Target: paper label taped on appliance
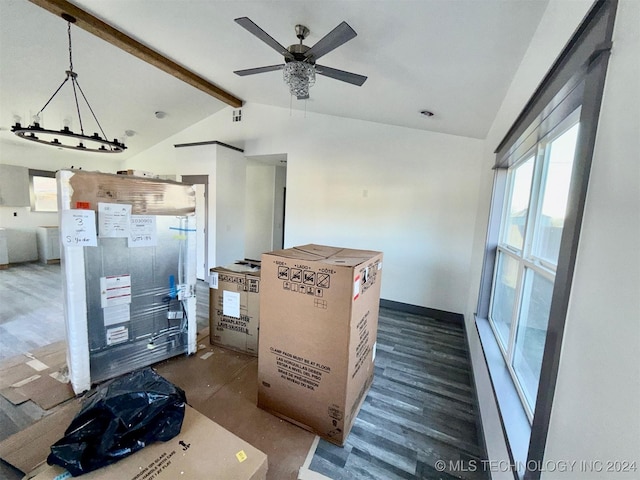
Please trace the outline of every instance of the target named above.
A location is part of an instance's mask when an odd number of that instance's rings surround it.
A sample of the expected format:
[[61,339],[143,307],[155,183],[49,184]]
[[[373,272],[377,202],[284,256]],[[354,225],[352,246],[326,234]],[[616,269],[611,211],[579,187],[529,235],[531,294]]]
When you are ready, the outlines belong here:
[[130,305],[126,303],[103,307],[103,319],[105,327],[117,324],[129,322],[131,320],[130,309]]
[[126,238],[130,236],[131,224],[131,214],[132,206],[129,204],[124,204],[104,203],[98,202],[98,231],[100,237],[118,238],[122,237]]
[[142,247],[157,246],[158,242],[157,235],[156,217],[151,215],[130,215],[130,234],[128,240],[128,247]]
[[106,341],[107,345],[112,345],[124,342],[128,340],[128,327],[124,326],[120,326],[112,329],[107,329],[106,336]]
[[235,318],[240,318],[240,293],[223,290],[223,315]]
[[101,298],[101,307],[105,308],[117,305],[127,304],[131,304],[131,277],[128,273],[123,275],[109,276],[100,278]]

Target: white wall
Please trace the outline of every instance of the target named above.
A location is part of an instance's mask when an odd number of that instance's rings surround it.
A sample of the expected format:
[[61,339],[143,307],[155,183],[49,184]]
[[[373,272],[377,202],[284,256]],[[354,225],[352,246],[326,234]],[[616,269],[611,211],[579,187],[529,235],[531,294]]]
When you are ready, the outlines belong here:
[[262,253],[273,250],[273,241],[276,174],[276,166],[253,162],[247,162],[246,178],[247,182],[246,186],[245,247],[244,258],[260,259]]
[[[640,479],[640,249],[638,245],[640,233],[640,103],[640,3],[635,0],[620,0],[600,119],[568,312],[545,456],[545,461],[572,460],[591,462],[600,461],[603,469],[609,461],[635,461],[637,470],[619,473],[614,463],[611,471],[601,470],[598,464],[587,469],[578,468],[563,475],[561,479]],[[549,480],[560,478],[549,471],[541,477]]]
[[161,160],[152,156],[138,163],[139,168],[149,170],[160,175],[208,175],[208,196],[209,202],[207,228],[212,234],[207,235],[207,255],[205,272],[214,267],[231,263],[244,257],[244,220],[246,161],[242,153],[214,144],[175,148],[171,143]]
[[274,249],[281,249],[284,245],[284,231],[285,213],[284,209],[285,205],[285,195],[287,171],[286,166],[276,166],[275,172],[274,217],[273,234],[272,245]]
[[245,258],[246,194],[246,159],[242,153],[225,147],[217,146],[216,192],[214,196],[210,196],[210,201],[215,198],[216,224],[216,242],[215,259],[216,265],[228,265]]
[[385,253],[382,298],[453,312],[464,312],[477,203],[477,187],[481,173],[482,141],[460,137],[323,115],[253,104],[244,106],[242,123],[232,123],[227,109],[131,159],[127,168],[144,168],[153,161],[157,173],[162,168],[173,169],[170,151],[175,143],[188,143],[215,139],[244,149],[247,156],[287,153],[287,188],[285,238],[286,247],[313,242],[347,247],[380,250]]
[[[572,478],[638,478],[638,471],[626,476],[604,472],[587,473],[580,468],[580,461],[635,460],[640,469],[640,364],[637,359],[640,348],[640,257],[636,239],[640,236],[640,173],[638,159],[640,132],[639,74],[640,52],[637,27],[640,23],[639,3],[635,0],[620,0],[613,49],[608,73],[569,309],[545,457],[551,468],[560,461],[578,461],[573,472],[546,471],[541,478],[549,480]],[[473,317],[476,308],[487,226],[493,174],[490,169],[496,159],[493,152],[591,6],[593,0],[551,0],[502,105],[485,143],[482,174],[480,181],[469,293],[465,314],[468,336],[474,356],[473,365],[489,458],[493,460],[505,459],[506,452],[494,398],[488,380]],[[494,479],[513,478],[510,473],[494,472]]]

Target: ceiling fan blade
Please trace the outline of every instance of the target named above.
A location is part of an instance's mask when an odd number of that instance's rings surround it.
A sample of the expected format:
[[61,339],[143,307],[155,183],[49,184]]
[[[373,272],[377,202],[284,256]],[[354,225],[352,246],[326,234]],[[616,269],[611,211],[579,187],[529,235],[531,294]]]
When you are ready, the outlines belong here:
[[362,86],[368,77],[360,75],[341,70],[336,69],[316,64],[316,73],[322,75],[358,86]]
[[312,61],[315,61],[326,54],[350,40],[357,36],[356,32],[344,21],[340,24],[319,41],[305,53],[305,57]]
[[286,58],[293,59],[293,55],[283,46],[247,17],[241,17],[234,20],[237,23],[271,47]]
[[284,64],[280,64],[278,65],[274,65],[254,68],[235,71],[233,72],[240,76],[244,76],[273,71],[280,70],[284,67]]

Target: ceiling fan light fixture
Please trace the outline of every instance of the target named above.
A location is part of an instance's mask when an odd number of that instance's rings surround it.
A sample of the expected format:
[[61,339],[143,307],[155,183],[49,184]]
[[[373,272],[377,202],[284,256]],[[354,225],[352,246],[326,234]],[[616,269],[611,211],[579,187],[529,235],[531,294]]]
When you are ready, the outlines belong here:
[[289,87],[290,94],[297,97],[307,98],[309,95],[309,87],[315,84],[316,74],[315,65],[301,61],[290,61],[285,64],[283,68],[283,80]]
[[317,64],[317,60],[357,36],[356,32],[344,21],[317,42],[311,47],[304,45],[303,41],[309,33],[309,29],[301,24],[296,25],[296,35],[300,42],[287,48],[282,45],[246,16],[234,19],[238,24],[279,53],[284,56],[285,64],[273,65],[234,71],[235,75],[243,76],[269,72],[282,69],[284,81],[289,87],[291,95],[295,95],[299,99],[309,99],[309,87],[315,83],[315,75],[317,74],[361,87],[368,78],[365,76]]

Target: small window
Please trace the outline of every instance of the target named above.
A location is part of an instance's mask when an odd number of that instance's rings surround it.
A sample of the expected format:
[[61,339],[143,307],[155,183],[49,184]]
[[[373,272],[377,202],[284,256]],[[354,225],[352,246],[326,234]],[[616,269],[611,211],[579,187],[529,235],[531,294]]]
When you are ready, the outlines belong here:
[[30,187],[31,207],[32,211],[41,212],[57,212],[57,187],[56,183],[55,172],[36,170],[29,170],[30,182]]

